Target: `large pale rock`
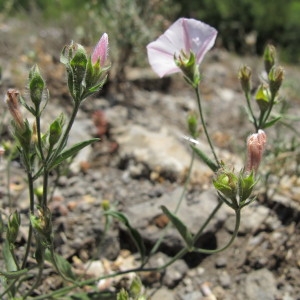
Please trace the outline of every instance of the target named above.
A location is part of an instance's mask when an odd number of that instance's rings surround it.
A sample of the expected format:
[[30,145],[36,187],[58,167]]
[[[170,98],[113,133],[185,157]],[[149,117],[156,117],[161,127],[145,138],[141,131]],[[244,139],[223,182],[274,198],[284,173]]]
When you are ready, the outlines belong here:
[[[137,162],[146,164],[151,170],[166,174],[171,174],[174,176],[180,176],[184,174],[188,168],[191,158],[191,151],[189,151],[188,142],[181,138],[173,135],[164,127],[159,131],[151,131],[144,127],[137,125],[133,125],[129,126],[124,126],[121,130],[119,129],[114,131],[114,137],[120,146],[119,150],[122,157],[134,157]],[[203,180],[207,180],[212,173],[208,167],[198,160],[195,162],[193,176],[201,177]],[[208,151],[206,144],[202,144],[198,146],[205,151]]]

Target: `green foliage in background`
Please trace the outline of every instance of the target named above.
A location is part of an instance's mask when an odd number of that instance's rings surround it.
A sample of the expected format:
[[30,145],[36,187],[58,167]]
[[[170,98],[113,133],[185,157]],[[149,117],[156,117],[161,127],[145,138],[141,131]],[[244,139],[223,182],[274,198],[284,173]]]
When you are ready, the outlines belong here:
[[10,14],[24,12],[28,15],[35,10],[41,11],[45,21],[55,20],[55,22],[71,14],[68,23],[81,32],[82,38],[88,43],[95,39],[104,29],[109,35],[113,35],[116,44],[111,46],[122,47],[124,51],[120,59],[120,53],[112,53],[113,61],[116,57],[120,61],[129,59],[129,64],[135,64],[140,62],[140,57],[127,53],[141,54],[141,50],[145,44],[161,32],[178,17],[183,16],[199,19],[213,26],[218,29],[221,45],[232,51],[243,53],[261,54],[266,44],[270,42],[277,46],[283,59],[292,62],[300,62],[300,17],[300,0],[266,0],[262,1],[244,0],[160,0],[90,0],[86,1],[78,0],[55,0],[51,1],[37,0],[0,0],[0,9],[2,13],[9,10]]
[[180,0],[174,0],[180,3],[182,9],[181,14],[183,15],[200,19],[208,23],[217,28],[221,37],[224,46],[239,53],[246,53],[250,42],[248,38],[253,37],[257,42],[253,45],[255,53],[261,53],[268,42],[274,43],[280,50],[280,52],[284,59],[294,62],[300,62],[300,35],[298,34],[300,29],[300,0],[266,0],[262,1],[244,0],[200,0],[202,1],[194,0],[190,1]]

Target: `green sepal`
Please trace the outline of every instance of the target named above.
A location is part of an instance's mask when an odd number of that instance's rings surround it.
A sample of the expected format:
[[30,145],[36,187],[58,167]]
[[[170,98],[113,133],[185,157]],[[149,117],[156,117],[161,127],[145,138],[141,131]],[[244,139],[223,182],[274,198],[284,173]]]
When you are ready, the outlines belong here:
[[51,124],[49,128],[49,143],[50,147],[53,147],[59,140],[61,136],[62,131],[65,119],[63,114],[59,114],[61,115],[55,119]]
[[142,291],[142,283],[140,277],[136,276],[132,281],[132,282],[129,289],[130,296],[134,299],[138,299],[138,295],[139,297]]
[[14,244],[16,240],[18,235],[19,229],[21,223],[20,214],[16,211],[10,215],[8,220],[7,231],[7,240],[8,240],[10,244]]
[[128,293],[124,288],[122,288],[117,295],[117,300],[130,300]]
[[14,134],[19,144],[22,148],[23,151],[25,152],[26,156],[29,156],[31,148],[32,131],[30,126],[28,122],[28,120],[25,120],[23,129],[19,128],[14,122],[12,122],[14,129]]
[[88,60],[87,59],[87,55],[85,50],[84,47],[77,43],[77,47],[76,52],[74,56],[70,61],[70,68],[72,69],[73,83],[73,92],[75,96],[75,100],[81,100],[81,96],[82,92],[85,88],[86,83],[85,82],[85,77],[87,64]]
[[38,206],[38,217],[33,214],[30,215],[30,221],[32,226],[35,231],[35,232],[39,239],[39,242],[46,248],[51,246],[53,241],[52,224],[52,218],[51,213],[48,207],[44,208]]
[[268,110],[270,103],[270,92],[268,88],[263,84],[261,84],[258,89],[256,94],[255,99],[262,113]]
[[87,89],[85,89],[84,93],[82,95],[82,99],[84,99],[91,95],[96,93],[100,91],[105,83],[107,79],[107,74],[104,79],[99,83],[98,84]]
[[235,201],[237,195],[238,187],[238,178],[233,172],[225,171],[221,171],[217,176],[217,178],[213,180],[213,184],[215,188],[225,196],[233,201]]
[[161,206],[161,208],[164,213],[169,219],[175,227],[182,237],[188,247],[191,248],[193,245],[193,238],[191,233],[188,229],[186,225],[174,214],[169,211],[165,206]]
[[244,174],[241,174],[239,178],[239,195],[240,203],[243,202],[245,202],[250,196],[254,187],[257,182],[255,179],[255,175],[254,172],[249,173],[251,174],[245,176]]
[[136,246],[139,252],[141,257],[141,261],[144,262],[146,250],[143,240],[140,234],[136,229],[131,226],[129,221],[126,216],[122,213],[117,211],[111,210],[107,210],[109,211],[105,211],[104,214],[107,215],[111,216],[118,220],[124,224],[128,230],[130,235]]

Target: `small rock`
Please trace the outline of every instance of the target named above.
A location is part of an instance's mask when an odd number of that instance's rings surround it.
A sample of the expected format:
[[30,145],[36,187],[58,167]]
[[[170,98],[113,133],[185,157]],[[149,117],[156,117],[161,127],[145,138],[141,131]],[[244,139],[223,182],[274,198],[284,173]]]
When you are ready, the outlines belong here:
[[192,292],[185,294],[187,295],[181,296],[181,300],[196,300],[203,299],[202,293],[198,291],[194,291]]
[[173,288],[185,275],[188,269],[187,265],[186,264],[183,260],[178,260],[175,262],[170,266],[166,269],[166,272],[163,278],[163,283],[169,288]]
[[261,270],[254,271],[250,273],[246,276],[245,285],[245,299],[250,300],[274,300],[277,291],[275,279],[273,275],[269,270],[265,269],[259,269]]
[[218,257],[216,260],[215,265],[217,268],[222,268],[226,267],[227,263],[227,258],[224,256],[220,256],[222,257]]
[[174,292],[171,291],[171,290],[164,288],[162,288],[160,289],[152,295],[151,300],[174,300],[175,297]]
[[219,276],[219,281],[221,285],[224,289],[226,289],[230,288],[231,284],[231,278],[227,272],[226,271],[222,271],[220,275]]

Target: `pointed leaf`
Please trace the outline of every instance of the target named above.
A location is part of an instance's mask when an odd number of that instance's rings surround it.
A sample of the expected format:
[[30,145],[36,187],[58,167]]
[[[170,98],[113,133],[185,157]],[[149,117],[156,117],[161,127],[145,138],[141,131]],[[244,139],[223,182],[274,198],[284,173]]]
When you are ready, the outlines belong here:
[[161,206],[161,208],[165,214],[176,228],[186,243],[188,247],[191,247],[193,244],[193,240],[191,232],[190,232],[185,224],[174,214],[169,211],[165,206]]
[[209,158],[208,157],[202,150],[197,147],[196,147],[193,145],[191,145],[191,147],[193,150],[204,163],[214,172],[216,172],[218,170],[218,166]]
[[124,224],[127,228],[130,234],[130,235],[134,242],[141,256],[142,261],[144,261],[145,253],[145,246],[142,238],[139,232],[134,228],[130,225],[129,221],[125,215],[120,212],[115,211],[111,210],[105,211],[105,215],[109,215],[117,219]]
[[49,169],[50,170],[57,166],[64,161],[69,158],[73,156],[79,152],[82,149],[95,142],[100,140],[97,138],[92,138],[94,139],[87,140],[83,142],[78,143],[74,145],[70,148],[61,153],[61,154],[57,156],[50,166]]
[[[60,273],[61,273],[68,279],[72,280],[76,280],[76,278],[72,270],[72,266],[71,265],[66,259],[59,255],[55,253],[53,253],[55,257],[52,256],[50,251],[48,248],[45,252],[45,259],[58,267]],[[55,262],[52,260],[55,259]]]
[[267,128],[272,126],[283,117],[281,116],[279,116],[275,118],[268,122],[264,124],[263,128]]
[[6,239],[3,245],[3,253],[4,261],[6,266],[6,270],[10,272],[19,270],[18,269],[18,267],[15,262],[15,261],[11,252],[12,250],[11,251],[9,243]]

